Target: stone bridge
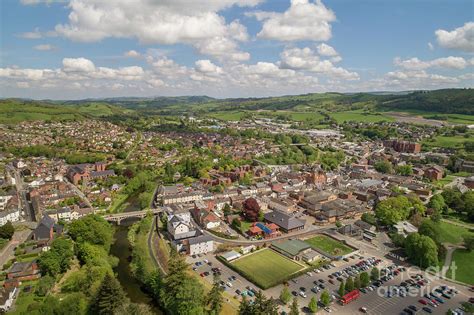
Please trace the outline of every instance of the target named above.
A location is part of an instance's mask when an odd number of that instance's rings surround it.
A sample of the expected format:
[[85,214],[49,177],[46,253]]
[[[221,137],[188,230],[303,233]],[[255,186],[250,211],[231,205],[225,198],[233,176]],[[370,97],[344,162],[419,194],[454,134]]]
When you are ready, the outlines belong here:
[[149,209],[145,210],[129,212],[126,212],[113,214],[105,215],[104,218],[105,219],[110,222],[115,222],[119,225],[122,220],[129,218],[143,218],[149,213],[153,213],[153,215],[156,215],[163,211],[161,210],[163,209]]

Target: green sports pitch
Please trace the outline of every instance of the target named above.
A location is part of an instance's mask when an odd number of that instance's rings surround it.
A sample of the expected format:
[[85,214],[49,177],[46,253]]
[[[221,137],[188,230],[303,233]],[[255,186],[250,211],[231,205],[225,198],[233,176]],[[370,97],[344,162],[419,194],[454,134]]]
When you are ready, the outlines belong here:
[[231,262],[232,267],[238,271],[242,275],[250,281],[263,289],[272,287],[292,278],[292,276],[295,276],[307,268],[306,266],[281,255],[270,249],[263,249],[244,256]]

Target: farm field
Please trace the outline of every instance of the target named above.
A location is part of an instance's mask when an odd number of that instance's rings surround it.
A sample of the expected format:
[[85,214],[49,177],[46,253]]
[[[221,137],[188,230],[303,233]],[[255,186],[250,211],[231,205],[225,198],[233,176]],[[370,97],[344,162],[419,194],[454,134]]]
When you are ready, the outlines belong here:
[[338,241],[327,236],[323,235],[319,235],[303,241],[309,244],[315,249],[323,251],[331,255],[337,256],[340,255],[345,255],[351,253],[353,249]]
[[[474,285],[474,270],[472,267],[472,261],[474,261],[474,251],[468,251],[464,249],[458,249],[453,252],[452,262],[454,262],[457,269],[455,270],[454,277],[455,280],[472,285]],[[447,277],[453,278],[453,270],[450,268],[447,273]]]
[[292,274],[295,274],[307,267],[281,255],[270,249],[264,249],[253,253],[249,254],[231,262],[232,266],[237,269],[250,281],[262,288],[268,288],[277,285],[290,278]]
[[367,122],[393,121],[394,121],[394,118],[381,114],[370,114],[366,113],[362,110],[355,110],[351,111],[347,111],[331,113],[330,116],[334,118],[338,123],[342,123],[346,121]]
[[458,148],[462,148],[464,144],[464,142],[474,142],[474,135],[471,134],[471,136],[467,138],[463,136],[459,135],[453,136],[440,136],[436,137],[433,141],[426,140],[422,142],[422,145],[429,148],[434,147],[451,148],[455,149]]

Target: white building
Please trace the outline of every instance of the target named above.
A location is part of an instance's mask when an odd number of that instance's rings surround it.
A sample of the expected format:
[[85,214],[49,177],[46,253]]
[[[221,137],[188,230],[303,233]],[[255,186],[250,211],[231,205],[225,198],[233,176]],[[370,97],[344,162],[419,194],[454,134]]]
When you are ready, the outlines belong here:
[[191,238],[187,240],[187,254],[190,255],[205,254],[213,251],[214,249],[214,243],[211,237],[206,235],[202,235],[197,237]]
[[7,312],[11,307],[13,303],[15,296],[17,292],[17,288],[15,287],[11,289],[7,289],[3,288],[0,291],[0,313]]

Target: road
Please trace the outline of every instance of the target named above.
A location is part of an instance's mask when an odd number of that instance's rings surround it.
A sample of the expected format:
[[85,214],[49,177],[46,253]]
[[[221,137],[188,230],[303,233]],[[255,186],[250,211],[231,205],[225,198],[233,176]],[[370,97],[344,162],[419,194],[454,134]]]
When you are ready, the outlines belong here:
[[90,201],[80,189],[72,183],[65,178],[65,183],[67,183],[70,188],[83,200],[85,200],[84,201],[88,207],[95,211],[95,210]]
[[4,265],[9,260],[14,257],[14,250],[16,246],[26,241],[26,240],[31,233],[31,230],[27,229],[26,230],[16,231],[13,236],[11,241],[0,251],[0,267]]
[[12,166],[8,165],[5,167],[14,175],[15,179],[15,183],[20,202],[22,208],[24,212],[25,216],[27,216],[28,221],[36,221],[36,216],[33,208],[27,197],[27,191],[24,186],[23,180],[18,170]]

